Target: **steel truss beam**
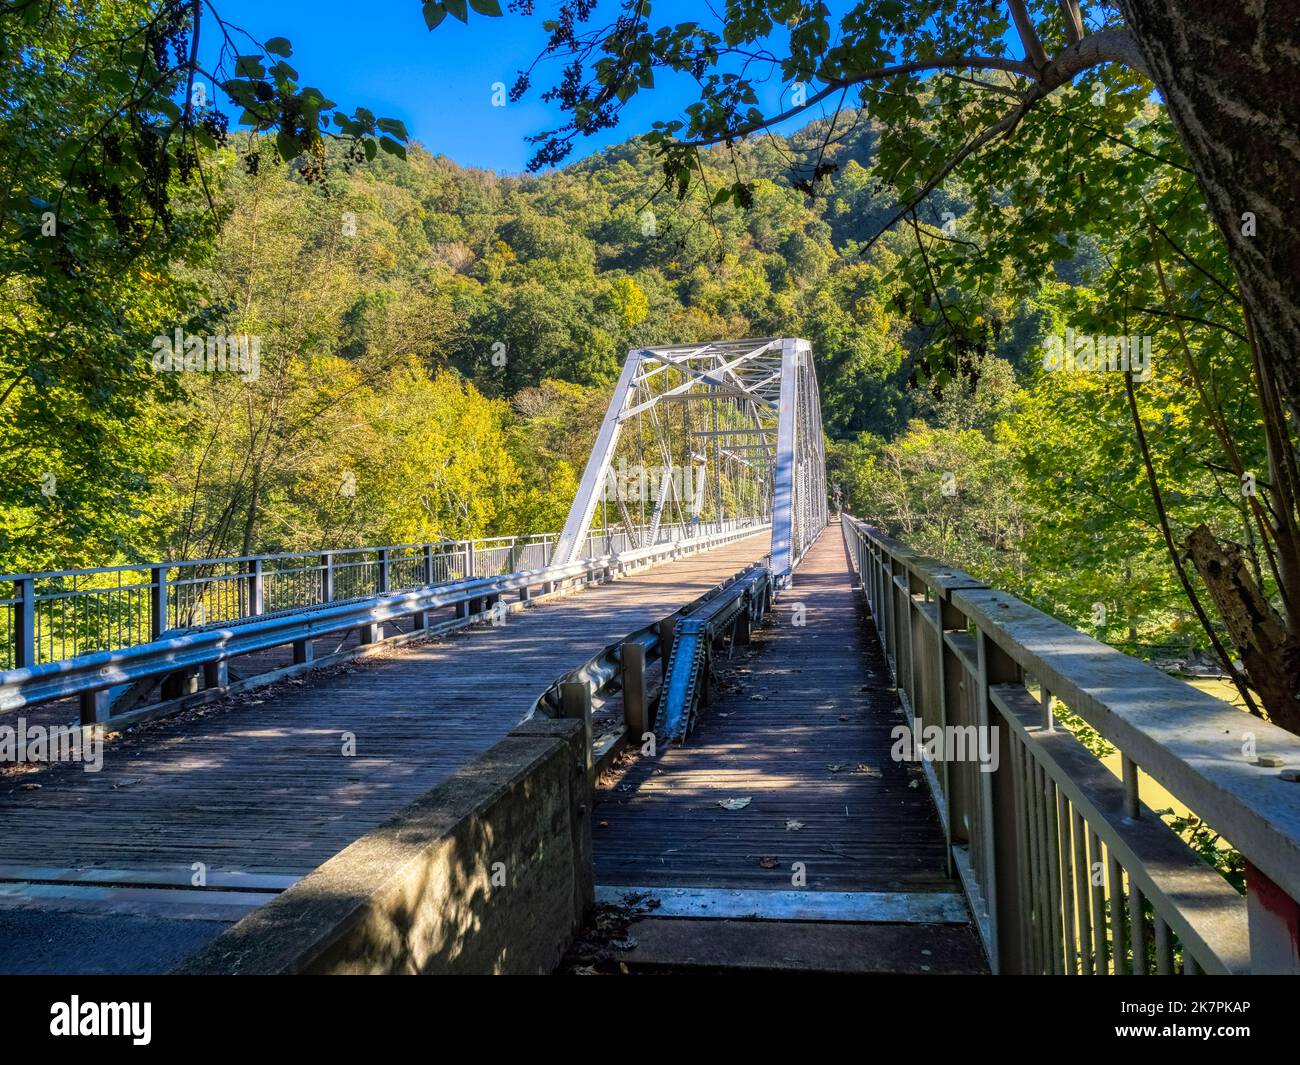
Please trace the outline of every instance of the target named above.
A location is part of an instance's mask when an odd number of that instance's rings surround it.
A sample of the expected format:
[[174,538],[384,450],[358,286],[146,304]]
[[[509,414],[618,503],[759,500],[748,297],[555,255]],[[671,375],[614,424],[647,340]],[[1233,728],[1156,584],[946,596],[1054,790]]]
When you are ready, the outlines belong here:
[[[636,520],[631,511],[642,509],[642,522],[656,538],[662,521],[666,534],[681,535],[699,520],[747,519],[772,523],[772,571],[778,582],[787,583],[795,566],[827,521],[828,507],[819,397],[811,347],[805,339],[763,338],[630,350],[554,553],[556,564],[574,560],[600,510],[605,523],[611,511],[624,525]],[[656,493],[650,500],[630,496],[619,484],[621,472],[634,467],[638,482]],[[659,475],[645,477],[645,462],[660,468]],[[644,514],[645,503],[653,503],[653,515]]]

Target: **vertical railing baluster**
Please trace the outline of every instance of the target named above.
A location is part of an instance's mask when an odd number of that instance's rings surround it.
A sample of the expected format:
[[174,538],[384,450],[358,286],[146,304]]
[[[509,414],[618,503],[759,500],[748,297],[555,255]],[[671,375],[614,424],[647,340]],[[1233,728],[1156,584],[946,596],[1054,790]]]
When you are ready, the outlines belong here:
[[1057,826],[1056,807],[1056,784],[1044,769],[1043,813],[1046,830],[1047,858],[1050,909],[1046,915],[1050,922],[1052,945],[1053,972],[1061,976],[1065,971],[1065,952],[1062,926],[1063,906],[1059,862],[1060,840]]
[[1095,970],[1096,949],[1093,937],[1093,923],[1090,913],[1090,871],[1087,852],[1086,827],[1082,814],[1076,808],[1072,810],[1073,824],[1075,890],[1077,899],[1079,934],[1079,947],[1081,970],[1084,975],[1092,975]]
[[1092,907],[1094,916],[1095,940],[1097,947],[1095,971],[1098,975],[1108,975],[1108,963],[1111,953],[1107,932],[1108,924],[1106,910],[1106,900],[1105,883],[1106,861],[1100,837],[1096,832],[1092,830],[1089,834],[1089,858],[1088,873],[1092,897]]
[[1130,934],[1133,958],[1133,975],[1145,975],[1147,971],[1146,943],[1147,944],[1144,895],[1131,873],[1129,883]]
[[1159,975],[1170,975],[1174,972],[1173,961],[1173,952],[1169,927],[1159,914],[1154,913],[1154,929],[1156,972]]
[[1125,928],[1126,900],[1123,869],[1113,852],[1108,849],[1108,880],[1112,951],[1112,967],[1115,975],[1125,974],[1127,967],[1127,945],[1128,941]]
[[1068,797],[1057,787],[1056,796],[1060,862],[1060,876],[1064,938],[1064,962],[1066,974],[1074,975],[1078,973],[1074,891],[1073,850],[1071,834],[1071,824]]
[[1046,774],[1039,760],[1035,758],[1033,763],[1034,779],[1033,801],[1037,844],[1037,866],[1038,889],[1036,893],[1041,950],[1042,972],[1048,974],[1053,973],[1054,943],[1052,914],[1054,901],[1051,896],[1051,884],[1048,872],[1050,857],[1044,798]]

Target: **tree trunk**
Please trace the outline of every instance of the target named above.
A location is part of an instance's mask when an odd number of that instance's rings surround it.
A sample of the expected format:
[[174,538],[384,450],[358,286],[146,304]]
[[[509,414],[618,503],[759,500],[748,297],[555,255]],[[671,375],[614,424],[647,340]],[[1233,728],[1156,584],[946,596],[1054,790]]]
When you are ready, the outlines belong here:
[[1300,645],[1255,583],[1239,547],[1220,543],[1206,525],[1200,525],[1188,536],[1187,547],[1190,558],[1201,576],[1239,652],[1252,686],[1258,693],[1274,724],[1300,734],[1300,694],[1296,691],[1300,670]]
[[[1293,416],[1300,416],[1300,199],[1300,13],[1294,0],[1119,0],[1126,21],[1146,59],[1204,193],[1211,216],[1223,232],[1247,310],[1257,332],[1263,360],[1274,369],[1283,397]],[[1255,236],[1243,235],[1245,214],[1254,215]]]

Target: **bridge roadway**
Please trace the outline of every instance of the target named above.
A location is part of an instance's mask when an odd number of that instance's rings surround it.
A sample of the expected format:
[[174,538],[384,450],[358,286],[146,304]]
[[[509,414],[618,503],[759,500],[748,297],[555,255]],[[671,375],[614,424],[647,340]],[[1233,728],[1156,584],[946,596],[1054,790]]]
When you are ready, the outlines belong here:
[[721,668],[721,691],[686,744],[631,763],[602,782],[593,827],[598,900],[637,916],[627,934],[632,949],[615,953],[617,960],[634,969],[777,970],[908,973],[988,971],[963,900],[946,867],[944,835],[919,764],[893,760],[893,730],[906,721],[837,525],[831,524],[804,557],[791,590],[778,599],[776,619]]
[[[72,763],[0,780],[0,972],[155,972],[164,970],[435,785],[505,734],[554,680],[620,637],[661,618],[768,552],[771,538],[765,533],[512,613],[501,627],[480,625],[144,725],[108,741],[102,772],[88,773]],[[355,737],[355,756],[343,757],[345,733]],[[194,889],[199,862],[207,885]]]

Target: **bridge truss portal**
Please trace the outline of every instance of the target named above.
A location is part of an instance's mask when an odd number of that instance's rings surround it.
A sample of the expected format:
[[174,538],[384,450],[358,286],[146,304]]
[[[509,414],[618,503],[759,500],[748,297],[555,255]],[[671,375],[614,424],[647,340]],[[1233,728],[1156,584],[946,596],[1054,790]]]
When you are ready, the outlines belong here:
[[772,524],[772,570],[783,583],[827,521],[828,511],[819,394],[810,343],[800,338],[765,338],[630,350],[555,551],[557,564],[575,560],[595,523],[606,529],[624,527],[636,548],[677,536],[690,536],[692,528],[737,520]]

